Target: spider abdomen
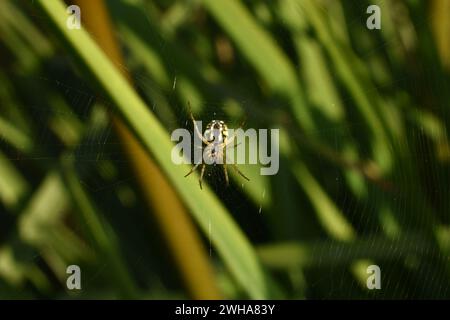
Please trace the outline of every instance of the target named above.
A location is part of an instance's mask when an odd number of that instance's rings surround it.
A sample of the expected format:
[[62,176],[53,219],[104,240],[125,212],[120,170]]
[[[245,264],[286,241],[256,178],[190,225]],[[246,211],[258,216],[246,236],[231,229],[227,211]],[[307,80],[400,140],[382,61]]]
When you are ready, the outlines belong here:
[[223,164],[223,143],[213,142],[212,143],[206,146],[204,150],[204,159],[206,163],[213,164]]

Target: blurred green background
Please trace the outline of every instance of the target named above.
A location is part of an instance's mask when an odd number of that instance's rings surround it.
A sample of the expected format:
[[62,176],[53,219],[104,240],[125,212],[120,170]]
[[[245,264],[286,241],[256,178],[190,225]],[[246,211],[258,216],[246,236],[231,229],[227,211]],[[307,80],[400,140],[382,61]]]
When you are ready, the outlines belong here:
[[[264,0],[197,0],[187,1],[101,0],[64,2],[59,0],[0,1],[0,299],[56,298],[225,299],[362,299],[450,298],[450,147],[448,141],[450,86],[450,1],[394,0],[390,1]],[[251,179],[249,183],[231,171],[231,185],[226,189],[221,168],[207,168],[205,180],[209,186],[200,191],[196,175],[184,178],[190,166],[172,164],[170,133],[178,127],[191,129],[186,101],[190,102],[197,120],[223,119],[233,128],[245,117],[245,128],[280,128],[280,170],[275,176],[260,176],[258,165],[240,165],[240,169]],[[368,30],[366,8],[373,3],[381,8],[381,30]],[[367,289],[367,266],[375,264],[381,268],[381,290]],[[81,267],[81,290],[69,290],[66,285],[68,265]],[[80,5],[82,30],[66,28],[69,4]]]

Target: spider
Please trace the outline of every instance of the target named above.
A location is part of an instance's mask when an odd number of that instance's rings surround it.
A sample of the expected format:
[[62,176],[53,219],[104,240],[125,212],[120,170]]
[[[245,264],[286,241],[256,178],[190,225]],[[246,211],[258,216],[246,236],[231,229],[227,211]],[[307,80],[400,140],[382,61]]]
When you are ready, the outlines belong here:
[[[229,186],[229,181],[227,167],[226,149],[230,144],[234,142],[235,134],[229,139],[228,136],[228,128],[224,121],[220,120],[212,120],[206,127],[204,135],[202,135],[193,116],[189,102],[188,102],[190,118],[191,118],[196,133],[205,146],[204,151],[208,160],[207,162],[214,165],[218,164],[222,165],[225,178],[226,186]],[[202,181],[206,165],[204,162],[195,164],[191,169],[184,177],[186,177],[196,170],[199,165],[201,165],[199,183],[201,190],[202,188]],[[250,181],[238,168],[235,163],[231,163],[232,166],[238,174],[248,181]],[[243,124],[238,128],[242,127]]]

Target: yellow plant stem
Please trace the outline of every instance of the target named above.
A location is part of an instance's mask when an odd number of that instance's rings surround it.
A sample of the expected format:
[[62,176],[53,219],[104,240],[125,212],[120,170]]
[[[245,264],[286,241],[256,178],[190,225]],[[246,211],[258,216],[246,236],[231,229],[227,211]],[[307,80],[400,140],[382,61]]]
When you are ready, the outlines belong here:
[[434,34],[438,48],[442,63],[446,68],[448,70],[450,70],[450,22],[448,18],[450,11],[450,1],[446,0],[433,0],[431,3],[430,12]]
[[[220,299],[221,295],[216,283],[213,270],[196,228],[183,204],[156,164],[125,125],[118,117],[111,115],[113,125],[130,163],[144,198],[154,214],[163,235],[171,252],[191,297],[195,299]],[[112,31],[114,27],[111,23],[103,0],[76,0],[76,4],[81,8],[82,23],[115,65],[123,66],[123,59],[116,40]],[[131,82],[130,76],[124,68],[119,68],[123,75]]]

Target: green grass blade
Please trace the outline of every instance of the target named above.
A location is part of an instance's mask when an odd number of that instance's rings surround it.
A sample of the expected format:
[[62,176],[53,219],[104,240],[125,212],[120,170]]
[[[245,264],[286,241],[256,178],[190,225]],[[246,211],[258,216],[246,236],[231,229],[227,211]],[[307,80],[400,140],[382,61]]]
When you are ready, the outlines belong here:
[[288,269],[302,267],[316,267],[330,265],[336,266],[349,264],[357,260],[366,259],[371,259],[379,261],[386,261],[390,260],[395,261],[401,259],[405,260],[412,255],[416,255],[420,257],[431,257],[439,254],[433,243],[429,241],[424,237],[412,234],[406,234],[394,240],[391,240],[381,236],[361,238],[356,241],[350,243],[329,241],[303,242],[296,242],[282,243],[258,246],[257,251],[263,263],[270,268],[277,269]]
[[0,149],[0,201],[5,207],[9,209],[13,209],[20,205],[20,202],[28,192],[30,188],[29,184],[21,174],[12,163]]
[[314,128],[313,121],[305,101],[304,95],[299,83],[294,67],[270,35],[262,28],[258,24],[248,11],[240,1],[226,1],[204,0],[203,3],[206,8],[233,40],[242,53],[253,66],[268,85],[275,93],[281,95],[289,101],[294,115],[301,126],[306,130],[310,130]]
[[119,114],[158,163],[191,211],[203,231],[207,234],[211,224],[212,234],[211,239],[221,257],[232,273],[251,298],[267,298],[268,294],[262,269],[253,248],[220,202],[206,186],[203,190],[198,189],[198,184],[194,175],[188,178],[182,178],[188,170],[188,166],[175,166],[171,160],[171,151],[173,146],[166,131],[150,112],[144,103],[83,29],[79,30],[69,30],[66,26],[66,17],[65,8],[61,1],[50,1],[41,0],[34,2],[41,7],[43,13],[52,23],[70,53],[79,59],[81,66],[87,70],[95,82],[113,103]]

